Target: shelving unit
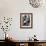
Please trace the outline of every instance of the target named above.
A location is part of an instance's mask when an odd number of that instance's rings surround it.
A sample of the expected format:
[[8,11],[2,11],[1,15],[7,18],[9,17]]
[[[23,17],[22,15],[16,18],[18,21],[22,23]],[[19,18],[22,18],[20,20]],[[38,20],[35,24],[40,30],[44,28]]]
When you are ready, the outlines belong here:
[[4,40],[0,40],[0,46],[46,46],[46,41],[17,41],[13,42],[9,40],[10,41]]

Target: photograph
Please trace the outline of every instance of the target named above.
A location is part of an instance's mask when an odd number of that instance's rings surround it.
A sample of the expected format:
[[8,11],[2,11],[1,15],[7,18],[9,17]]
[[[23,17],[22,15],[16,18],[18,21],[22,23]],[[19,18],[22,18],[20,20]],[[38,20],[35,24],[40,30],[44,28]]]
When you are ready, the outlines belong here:
[[32,28],[32,23],[33,25],[32,20],[33,20],[32,17],[33,19],[33,14],[31,13],[20,13],[20,28]]

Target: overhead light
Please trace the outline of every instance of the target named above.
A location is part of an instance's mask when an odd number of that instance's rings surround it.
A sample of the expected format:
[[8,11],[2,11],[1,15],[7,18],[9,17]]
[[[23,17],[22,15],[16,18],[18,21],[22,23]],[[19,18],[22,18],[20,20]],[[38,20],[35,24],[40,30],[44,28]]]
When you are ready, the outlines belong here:
[[43,2],[45,5],[45,0],[29,0],[30,5],[32,5],[32,7],[37,8],[43,5]]

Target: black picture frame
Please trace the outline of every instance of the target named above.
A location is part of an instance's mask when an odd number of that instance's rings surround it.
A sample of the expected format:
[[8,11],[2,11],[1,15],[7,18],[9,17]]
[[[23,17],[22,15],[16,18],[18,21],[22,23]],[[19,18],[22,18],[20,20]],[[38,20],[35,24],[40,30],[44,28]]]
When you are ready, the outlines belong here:
[[20,28],[28,28],[26,29],[31,28],[33,27],[33,14],[31,13],[20,13]]

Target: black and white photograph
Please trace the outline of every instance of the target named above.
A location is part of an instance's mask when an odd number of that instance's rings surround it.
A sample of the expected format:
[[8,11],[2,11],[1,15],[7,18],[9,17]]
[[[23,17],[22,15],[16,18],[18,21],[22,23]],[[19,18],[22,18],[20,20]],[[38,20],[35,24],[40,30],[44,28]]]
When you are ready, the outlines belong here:
[[31,13],[20,13],[20,28],[32,28],[32,20],[33,14]]

